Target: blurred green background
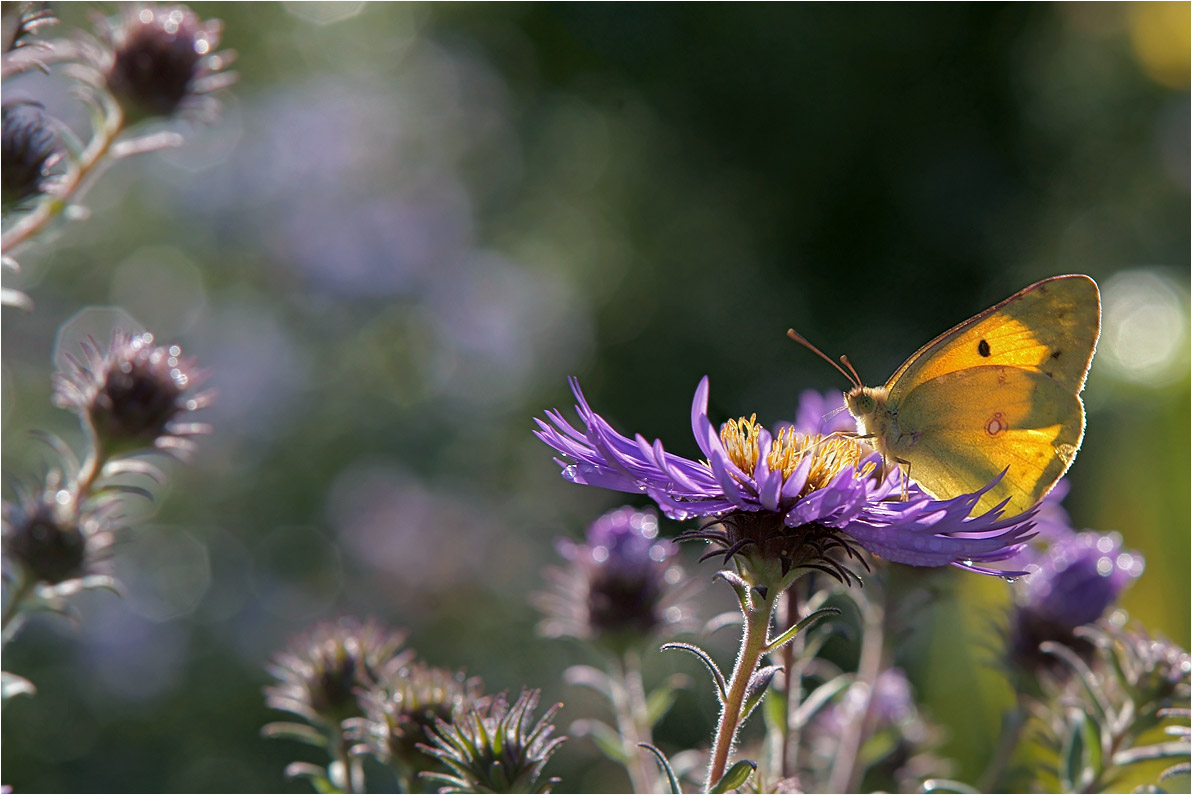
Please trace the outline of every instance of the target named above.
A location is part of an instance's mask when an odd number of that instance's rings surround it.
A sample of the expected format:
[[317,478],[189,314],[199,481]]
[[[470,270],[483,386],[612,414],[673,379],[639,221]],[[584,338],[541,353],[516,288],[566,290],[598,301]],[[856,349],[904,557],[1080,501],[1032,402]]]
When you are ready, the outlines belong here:
[[[288,742],[262,740],[264,661],[299,629],[341,613],[371,615],[411,631],[410,644],[432,662],[482,676],[489,690],[544,687],[544,701],[565,700],[560,729],[597,706],[560,683],[561,669],[585,657],[566,643],[536,639],[528,599],[559,535],[573,536],[623,496],[568,485],[531,431],[533,415],[572,404],[565,376],[578,375],[593,406],[625,433],[640,432],[692,457],[688,406],[699,378],[710,375],[714,420],[755,413],[766,423],[792,418],[800,390],[844,388],[839,375],[784,336],[791,325],[833,355],[847,352],[867,383],[879,383],[924,341],[1038,279],[1070,271],[1091,274],[1103,288],[1104,330],[1085,394],[1089,428],[1066,504],[1077,527],[1119,531],[1148,564],[1124,605],[1153,631],[1189,646],[1189,5],[447,5],[210,3],[194,10],[224,19],[240,77],[217,124],[192,130],[187,146],[117,164],[87,197],[92,214],[24,255],[17,280],[38,308],[3,314],[4,474],[31,477],[48,459],[25,431],[41,427],[81,444],[76,421],[48,404],[58,330],[87,307],[120,306],[141,324],[199,358],[221,396],[204,418],[216,427],[191,466],[174,466],[157,506],[116,555],[125,598],[96,593],[79,600],[82,623],[38,617],[6,652],[3,664],[40,688],[4,712],[4,782],[19,791],[306,791],[281,777],[286,762],[318,756]],[[946,727],[961,779],[980,772],[1010,692],[986,649],[1012,586],[948,570],[947,593],[897,651],[932,718]],[[586,741],[574,740],[550,764],[564,791],[620,790],[626,779]],[[657,735],[667,751],[708,741],[716,705],[702,676]],[[78,123],[64,89],[35,76],[25,87]],[[106,316],[90,311],[62,332],[68,348]],[[732,607],[728,589],[706,593],[707,614]],[[693,667],[659,655],[650,675]],[[716,654],[731,658],[731,638],[719,637]]]

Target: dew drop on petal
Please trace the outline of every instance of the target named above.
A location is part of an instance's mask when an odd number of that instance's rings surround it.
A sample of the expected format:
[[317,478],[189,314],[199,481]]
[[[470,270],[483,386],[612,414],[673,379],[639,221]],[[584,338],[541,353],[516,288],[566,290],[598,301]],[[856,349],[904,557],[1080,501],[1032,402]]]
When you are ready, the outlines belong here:
[[1002,577],[1005,582],[1011,584],[1017,583],[1020,578],[1016,576],[1011,576],[1007,575]]

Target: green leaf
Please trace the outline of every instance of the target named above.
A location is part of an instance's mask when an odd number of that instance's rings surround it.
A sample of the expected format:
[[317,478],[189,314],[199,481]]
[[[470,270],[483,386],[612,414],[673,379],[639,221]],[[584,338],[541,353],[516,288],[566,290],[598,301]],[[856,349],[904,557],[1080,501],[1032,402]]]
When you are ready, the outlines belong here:
[[670,786],[672,795],[682,795],[682,791],[672,767],[668,759],[658,748],[651,744],[647,743],[640,743],[639,747],[652,753],[656,758],[666,775]]
[[1069,724],[1067,733],[1063,740],[1060,762],[1059,778],[1064,792],[1075,792],[1086,771],[1085,759],[1086,755],[1085,740],[1086,734],[1085,725],[1087,718],[1085,713],[1074,709],[1069,716],[1075,719]]
[[649,694],[647,701],[646,709],[647,717],[647,724],[653,728],[669,711],[676,699],[679,691],[685,687],[688,677],[681,676],[671,677],[662,685]]
[[1119,766],[1124,766],[1147,760],[1174,758],[1187,758],[1189,754],[1189,744],[1185,741],[1174,741],[1137,747],[1114,754],[1113,763]]
[[628,757],[620,736],[613,728],[601,721],[593,719],[576,720],[572,725],[571,731],[574,735],[589,737],[609,759],[623,765],[629,761]]
[[739,722],[743,724],[765,695],[770,684],[777,672],[782,670],[782,666],[766,666],[759,669],[751,675],[746,691]]
[[693,654],[703,662],[711,674],[716,685],[718,702],[723,703],[727,689],[724,677],[716,664],[707,652],[692,644],[676,642],[663,644],[660,648],[661,651],[674,650],[681,650]]
[[811,627],[829,615],[838,615],[842,612],[836,607],[826,607],[813,612],[769,642],[765,649],[765,653],[772,653],[791,641],[801,632]]
[[713,581],[719,579],[724,581],[730,585],[737,596],[742,614],[748,614],[749,596],[749,585],[738,575],[734,572],[727,570],[723,570],[716,572],[713,576]]
[[773,732],[785,740],[789,732],[787,721],[787,703],[786,693],[778,689],[774,689],[762,703],[763,715],[766,722],[768,732]]
[[792,720],[792,727],[805,727],[818,711],[828,704],[832,698],[845,688],[852,684],[855,677],[851,674],[842,674],[822,684],[810,693],[798,707]]
[[288,739],[318,747],[327,747],[327,738],[316,729],[308,725],[290,722],[275,722],[265,725],[261,730],[262,736],[269,739]]
[[757,767],[756,763],[750,760],[743,760],[733,765],[724,775],[715,786],[711,788],[710,793],[726,793],[739,788],[743,786]]

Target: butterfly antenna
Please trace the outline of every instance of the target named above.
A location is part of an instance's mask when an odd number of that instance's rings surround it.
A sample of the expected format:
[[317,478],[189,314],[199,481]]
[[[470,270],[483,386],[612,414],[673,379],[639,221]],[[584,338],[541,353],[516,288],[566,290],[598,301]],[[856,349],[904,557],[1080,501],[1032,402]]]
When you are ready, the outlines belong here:
[[[851,374],[843,369],[840,365],[825,354],[801,335],[792,329],[789,329],[787,334],[791,339],[807,348],[814,353],[822,358],[845,377],[852,384],[857,387],[861,387],[862,385],[855,371]],[[847,357],[842,358],[847,364]]]
[[862,384],[861,380],[856,370],[845,354],[840,357],[842,363],[846,366],[853,377],[853,382],[858,386]]

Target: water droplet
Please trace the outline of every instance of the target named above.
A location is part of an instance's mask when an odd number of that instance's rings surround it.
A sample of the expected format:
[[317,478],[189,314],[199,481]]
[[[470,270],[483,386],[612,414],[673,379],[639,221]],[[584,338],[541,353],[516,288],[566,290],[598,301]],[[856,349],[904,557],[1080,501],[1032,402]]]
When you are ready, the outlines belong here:
[[1002,577],[1005,582],[1009,584],[1013,584],[1017,583],[1020,578],[1016,576],[1011,576],[1007,575]]
[[69,504],[71,500],[71,496],[68,490],[63,489],[56,492],[54,497],[56,502],[60,505],[65,505]]
[[966,567],[971,567],[974,565],[974,561],[971,559],[965,559],[961,561],[962,565]]

